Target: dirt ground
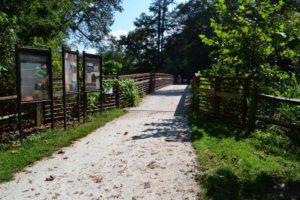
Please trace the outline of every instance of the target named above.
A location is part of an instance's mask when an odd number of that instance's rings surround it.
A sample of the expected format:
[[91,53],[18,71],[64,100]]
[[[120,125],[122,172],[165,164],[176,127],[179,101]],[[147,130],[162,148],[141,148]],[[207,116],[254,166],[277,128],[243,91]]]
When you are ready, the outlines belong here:
[[186,99],[188,92],[187,86],[181,85],[173,85],[164,88],[144,98],[140,106],[135,108],[131,108],[127,114],[111,122],[70,146],[55,153],[50,157],[42,160],[26,168],[15,176],[15,180],[0,185],[0,199],[7,200],[38,199],[60,199],[64,200],[85,199],[121,199],[136,200],[140,199],[167,200],[171,199],[186,200],[198,199],[199,187],[196,180],[198,171],[195,153],[190,142],[190,132],[187,122],[187,118],[184,111]]

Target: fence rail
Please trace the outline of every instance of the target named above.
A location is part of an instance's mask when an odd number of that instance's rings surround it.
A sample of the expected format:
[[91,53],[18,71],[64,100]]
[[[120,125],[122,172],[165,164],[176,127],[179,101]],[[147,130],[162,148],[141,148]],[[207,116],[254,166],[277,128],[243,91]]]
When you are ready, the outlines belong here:
[[254,111],[255,117],[251,118],[255,120],[253,121],[249,121],[250,127],[251,127],[251,131],[253,130],[255,126],[256,120],[262,121],[269,124],[273,124],[279,126],[292,129],[296,129],[300,130],[300,117],[299,115],[299,120],[298,124],[296,121],[294,122],[282,119],[275,119],[275,118],[271,116],[271,117],[266,114],[258,114],[257,112],[259,109],[258,105],[263,101],[266,101],[268,104],[275,105],[278,103],[283,104],[294,106],[300,106],[300,101],[299,99],[295,99],[283,97],[278,97],[271,95],[260,93],[255,95],[258,98],[252,98],[252,104],[255,104]]

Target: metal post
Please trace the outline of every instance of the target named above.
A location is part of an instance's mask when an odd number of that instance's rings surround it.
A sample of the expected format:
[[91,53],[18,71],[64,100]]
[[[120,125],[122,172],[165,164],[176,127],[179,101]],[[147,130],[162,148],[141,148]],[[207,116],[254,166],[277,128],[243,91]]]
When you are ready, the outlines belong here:
[[17,85],[16,83],[17,100],[17,108],[18,126],[20,142],[22,142],[23,138],[22,118],[21,115],[21,79],[20,68],[19,51],[19,46],[17,45],[15,45],[15,53],[16,71],[16,77]]
[[67,123],[66,108],[66,90],[65,86],[66,82],[65,77],[65,50],[63,46],[62,47],[62,74],[63,78],[62,76],[63,86],[63,109],[64,123],[64,127],[65,131],[67,127]]
[[51,107],[51,128],[54,129],[54,100],[53,89],[53,85],[52,68],[52,53],[51,48],[47,49],[49,50],[49,59],[48,63],[49,69],[49,87],[50,91]]
[[100,57],[100,64],[99,68],[100,72],[100,79],[99,77],[100,81],[100,112],[103,112],[103,102],[104,98],[103,94],[104,96],[103,89],[103,60],[101,55]]
[[83,117],[84,123],[86,123],[86,119],[87,105],[86,88],[86,84],[85,69],[86,71],[85,67],[86,69],[85,62],[85,51],[83,51],[83,70],[82,74],[83,82],[83,86],[82,90],[83,96]]
[[78,50],[76,51],[77,55],[77,108],[78,114],[77,112],[78,126],[80,123],[80,83],[79,79],[80,81],[79,72],[79,54]]

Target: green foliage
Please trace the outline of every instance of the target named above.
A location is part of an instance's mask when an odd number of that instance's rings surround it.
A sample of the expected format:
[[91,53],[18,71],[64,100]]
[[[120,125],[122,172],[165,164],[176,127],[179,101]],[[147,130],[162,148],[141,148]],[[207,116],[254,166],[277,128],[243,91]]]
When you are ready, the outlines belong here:
[[113,60],[108,60],[110,61],[104,62],[104,74],[107,75],[116,75],[122,70],[123,66],[122,64],[118,62]]
[[288,136],[276,132],[264,131],[257,131],[248,138],[239,137],[243,132],[229,125],[210,121],[202,116],[192,114],[190,117],[190,123],[192,130],[193,145],[196,151],[202,172],[200,179],[202,199],[218,199],[222,200],[227,199],[285,199],[300,198],[298,189],[300,186],[300,162],[299,157],[300,153],[300,149]]
[[120,93],[121,91],[124,97],[125,105],[130,106],[138,106],[138,105],[140,102],[140,97],[138,89],[134,80],[130,79],[126,79],[122,80],[118,80],[117,83],[118,88],[119,86]]
[[61,76],[61,61],[60,54],[58,50],[65,42],[71,38],[84,43],[90,46],[98,46],[100,42],[108,35],[109,29],[113,21],[113,16],[115,11],[121,11],[121,0],[80,0],[76,1],[66,0],[36,0],[20,1],[2,0],[0,3],[0,80],[0,95],[4,95],[13,94],[15,90],[14,55],[14,47],[17,42],[21,45],[42,48],[52,48],[54,76]]
[[284,69],[298,59],[297,56],[299,53],[299,41],[298,39],[299,31],[294,29],[294,24],[288,22],[289,17],[286,15],[290,11],[285,4],[283,0],[272,2],[268,0],[260,0],[250,1],[252,0],[224,1],[220,0],[214,5],[217,16],[211,18],[210,25],[214,31],[213,37],[208,37],[203,34],[199,35],[202,42],[215,48],[211,55],[214,57],[216,62],[223,66],[228,66],[234,69],[235,75],[249,75],[254,78],[259,79],[265,79],[261,72],[264,67],[274,71],[277,65]]
[[46,132],[30,136],[25,140],[23,144],[15,145],[17,147],[6,147],[6,149],[0,152],[0,182],[8,181],[12,180],[15,173],[21,170],[28,165],[45,157],[49,156],[56,151],[63,147],[68,146],[73,142],[81,138],[86,136],[94,130],[104,125],[108,122],[124,114],[124,111],[119,109],[109,111],[105,112],[98,115],[89,123],[80,126],[75,128],[70,128],[67,130],[50,130]]
[[209,58],[209,54],[212,49],[208,46],[200,42],[198,36],[199,32],[208,36],[212,36],[212,29],[210,26],[209,19],[213,14],[208,6],[211,4],[206,1],[191,0],[177,6],[173,13],[175,23],[177,28],[170,37],[167,38],[164,59],[165,57],[164,69],[169,73],[175,74],[179,74],[185,78],[192,78],[193,74],[199,70],[204,69],[211,65],[211,62]]
[[175,0],[153,0],[151,5],[149,8],[150,14],[143,13],[138,17],[134,23],[136,28],[132,31],[126,36],[121,37],[119,42],[125,51],[127,58],[130,58],[131,62],[127,64],[126,68],[132,67],[132,69],[136,69],[136,72],[151,72],[155,66],[157,71],[163,70],[160,68],[164,52],[163,53],[166,39],[165,35],[171,32],[172,26],[173,26],[171,12],[168,10],[170,6]]
[[87,102],[88,108],[92,109],[96,109],[99,108],[100,104],[100,93],[89,93],[91,94],[87,94]]

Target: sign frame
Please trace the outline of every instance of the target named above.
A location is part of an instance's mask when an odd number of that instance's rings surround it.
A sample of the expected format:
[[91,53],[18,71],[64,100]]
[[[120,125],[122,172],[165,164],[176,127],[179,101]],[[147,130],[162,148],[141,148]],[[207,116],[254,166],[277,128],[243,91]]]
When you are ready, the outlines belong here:
[[[83,69],[82,73],[83,83],[83,90],[82,88],[84,100],[83,113],[84,122],[86,122],[87,108],[87,94],[90,93],[95,93],[100,92],[100,96],[102,97],[103,93],[103,62],[102,57],[101,55],[89,54],[84,51],[83,52]],[[99,59],[99,73],[100,79],[99,77],[100,90],[86,91],[86,61],[88,57],[91,58],[95,59]],[[103,108],[103,103],[101,99],[100,101],[100,112],[102,112]]]
[[[67,119],[66,112],[67,114],[66,107],[66,97],[69,96],[73,95],[77,95],[77,114],[78,124],[80,124],[80,81],[79,62],[80,58],[79,55],[79,51],[74,51],[66,50],[63,46],[62,49],[62,71],[63,89],[63,101],[64,119],[64,129],[68,128],[67,127]],[[66,89],[66,77],[65,54],[68,54],[66,53],[76,55],[76,61],[77,67],[76,71],[77,87],[77,91],[75,92],[67,92]]]
[[[53,130],[54,126],[54,115],[53,117],[54,109],[53,89],[52,68],[52,53],[51,48],[45,49],[31,48],[21,47],[18,45],[15,46],[15,53],[16,75],[16,82],[17,102],[18,124],[19,134],[21,142],[23,139],[23,133],[22,118],[21,113],[22,109],[22,105],[33,104],[50,103],[51,117],[51,127]],[[22,81],[21,60],[21,55],[22,53],[26,53],[30,54],[43,56],[47,57],[47,63],[46,61],[48,76],[48,90],[49,98],[47,99],[43,99],[28,101],[23,101],[22,98]]]

